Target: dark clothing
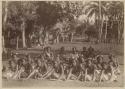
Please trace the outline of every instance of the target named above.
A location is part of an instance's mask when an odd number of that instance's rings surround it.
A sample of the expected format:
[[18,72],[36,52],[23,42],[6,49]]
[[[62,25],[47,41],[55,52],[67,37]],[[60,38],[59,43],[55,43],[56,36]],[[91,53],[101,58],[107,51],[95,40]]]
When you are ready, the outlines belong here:
[[92,65],[86,65],[87,73],[90,74],[94,74],[95,68],[96,68],[95,65],[91,64]]
[[111,70],[111,66],[107,66],[107,68],[105,68],[104,73],[106,74],[111,73],[112,69]]
[[23,59],[19,59],[17,62],[18,66],[22,66],[23,64]]
[[82,51],[81,54],[85,57],[83,58],[87,58],[87,51]]
[[28,63],[24,65],[25,71],[28,75],[29,73],[30,75],[31,69],[32,68],[30,63]]
[[78,66],[80,66],[80,71],[84,71],[85,72],[86,65],[85,61],[84,63],[82,63]]
[[17,63],[15,61],[11,60],[9,62],[9,67],[11,70],[11,71],[15,72],[17,67]]
[[95,53],[94,48],[90,47],[89,49],[88,47],[87,57],[94,57],[95,55]]
[[118,63],[117,63],[112,60],[111,60],[107,63],[110,63],[108,64],[114,67],[118,67]]
[[96,67],[98,70],[102,70],[102,66],[99,62],[97,65],[96,63]]

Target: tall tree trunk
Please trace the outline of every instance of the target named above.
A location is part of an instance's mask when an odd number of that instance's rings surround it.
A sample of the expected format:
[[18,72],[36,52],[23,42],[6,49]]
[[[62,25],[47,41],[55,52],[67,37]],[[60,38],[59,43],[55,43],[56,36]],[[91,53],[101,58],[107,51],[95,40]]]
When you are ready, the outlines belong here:
[[121,27],[120,30],[121,28],[120,38],[120,42],[123,40],[124,36],[124,23],[122,21],[120,27]]
[[99,42],[101,42],[102,30],[102,21],[101,8],[101,1],[99,1]]
[[44,44],[43,43],[42,37],[40,35],[38,39],[40,45]]
[[49,44],[49,34],[50,33],[46,32],[46,44]]
[[5,40],[3,35],[2,38],[2,45],[3,51],[2,49],[3,53],[7,53],[7,51],[5,47]]
[[5,13],[3,21],[3,29],[2,36],[3,34],[2,39],[2,44],[3,52],[6,53],[5,42],[5,37],[4,39],[5,34],[6,33],[4,33],[6,29],[6,25],[8,12],[8,1],[5,1]]
[[118,37],[117,42],[120,43],[120,22],[118,20]]
[[103,24],[103,20],[101,21],[100,32],[100,42],[102,42],[102,38],[103,40],[102,35]]
[[25,33],[25,21],[23,21],[21,25],[22,35],[22,40],[23,48],[26,48],[26,44]]
[[105,27],[106,25],[105,30],[104,41],[107,42],[107,22],[106,20],[106,24]]
[[19,47],[19,36],[17,36],[16,45],[16,49],[20,48]]
[[42,39],[43,31],[43,29],[41,28],[39,33],[39,37],[38,40],[40,45],[43,45],[43,39],[42,41],[43,37]]
[[48,27],[44,26],[43,37],[43,44],[48,44],[48,35],[47,28]]

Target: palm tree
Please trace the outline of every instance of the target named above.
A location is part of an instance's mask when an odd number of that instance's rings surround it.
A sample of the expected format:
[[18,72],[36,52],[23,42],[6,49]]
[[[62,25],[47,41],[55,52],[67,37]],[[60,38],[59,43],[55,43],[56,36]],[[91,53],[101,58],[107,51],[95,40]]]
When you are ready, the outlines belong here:
[[117,34],[117,40],[119,44],[120,40],[122,37],[123,32],[124,28],[123,26],[124,22],[124,3],[120,1],[113,1],[109,3],[108,8],[108,14],[111,16],[108,16],[112,19],[111,20],[112,23],[116,22],[118,27],[117,28],[117,32],[118,36]]
[[98,33],[99,31],[98,36],[98,40],[101,41],[102,37],[102,32],[103,22],[106,14],[106,10],[105,3],[100,1],[99,2],[97,1],[92,1],[90,2],[85,5],[85,9],[83,10],[85,10],[85,14],[87,14],[87,16],[91,18],[94,14],[95,18],[95,22],[96,26],[99,30]]

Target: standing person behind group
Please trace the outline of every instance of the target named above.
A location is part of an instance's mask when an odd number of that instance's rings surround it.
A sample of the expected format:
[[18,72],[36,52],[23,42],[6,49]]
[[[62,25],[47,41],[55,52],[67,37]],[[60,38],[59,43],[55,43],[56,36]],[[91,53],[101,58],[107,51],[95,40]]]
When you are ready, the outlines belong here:
[[66,47],[62,46],[59,51],[59,54],[62,60],[65,58],[66,54],[65,48]]
[[73,47],[72,50],[71,56],[75,59],[77,59],[79,55],[78,54],[76,47]]
[[95,55],[95,51],[93,47],[91,45],[88,49],[87,57],[90,58],[88,57],[93,58]]
[[85,59],[87,58],[87,52],[88,52],[86,47],[83,47],[81,54],[81,56],[82,54]]

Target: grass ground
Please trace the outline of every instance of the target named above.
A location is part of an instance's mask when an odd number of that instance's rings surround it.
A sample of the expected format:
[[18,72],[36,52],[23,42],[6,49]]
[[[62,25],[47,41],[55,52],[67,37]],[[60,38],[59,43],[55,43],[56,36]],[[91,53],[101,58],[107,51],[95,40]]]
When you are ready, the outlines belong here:
[[[60,48],[62,46],[64,46],[66,50],[70,50],[73,47],[77,47],[78,50],[81,50],[83,46],[87,47],[87,49],[90,45],[95,48],[95,50],[101,51],[99,52],[102,54],[107,54],[111,53],[116,55],[119,59],[121,74],[122,75],[118,76],[118,81],[116,82],[105,82],[101,83],[95,82],[88,82],[72,81],[58,81],[42,80],[24,80],[26,81],[22,80],[7,80],[3,79],[2,84],[3,87],[10,87],[8,88],[13,87],[123,87],[124,83],[124,57],[123,59],[124,51],[124,47],[123,45],[109,44],[98,44],[84,43],[78,42],[80,43],[76,42],[78,43],[73,42],[75,43],[64,43],[52,45],[48,45],[51,46],[53,50]],[[40,53],[41,51],[41,47],[35,47],[37,48],[32,48],[25,50],[15,50],[16,52],[25,53]],[[104,59],[107,60],[107,58]]]

